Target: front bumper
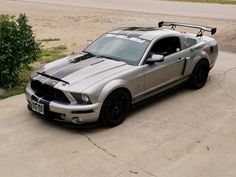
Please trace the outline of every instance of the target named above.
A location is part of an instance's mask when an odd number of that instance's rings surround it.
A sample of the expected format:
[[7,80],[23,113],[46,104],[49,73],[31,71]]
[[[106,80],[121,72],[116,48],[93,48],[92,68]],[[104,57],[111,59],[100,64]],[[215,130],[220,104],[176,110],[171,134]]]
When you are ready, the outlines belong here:
[[101,108],[101,104],[100,103],[96,103],[88,105],[68,104],[64,104],[60,102],[46,100],[37,96],[32,89],[31,90],[30,84],[27,84],[25,91],[25,95],[29,105],[31,107],[33,101],[40,103],[44,105],[44,116],[54,120],[64,122],[78,124],[88,123],[97,121],[100,113]]

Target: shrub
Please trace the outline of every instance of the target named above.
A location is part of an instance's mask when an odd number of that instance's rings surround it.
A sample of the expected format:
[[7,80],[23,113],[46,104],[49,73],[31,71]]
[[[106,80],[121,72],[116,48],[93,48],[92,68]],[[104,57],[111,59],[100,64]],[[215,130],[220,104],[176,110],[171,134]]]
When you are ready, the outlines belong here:
[[12,86],[18,79],[19,73],[21,69],[37,59],[40,53],[39,43],[35,39],[34,34],[30,25],[28,25],[28,20],[26,14],[20,14],[18,18],[14,16],[4,15],[0,15],[0,87],[8,88]]

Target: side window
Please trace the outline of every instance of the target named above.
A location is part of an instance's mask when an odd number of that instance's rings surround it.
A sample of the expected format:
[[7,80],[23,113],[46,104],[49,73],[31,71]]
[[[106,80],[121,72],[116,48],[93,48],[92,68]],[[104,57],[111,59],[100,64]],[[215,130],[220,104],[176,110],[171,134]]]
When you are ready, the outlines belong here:
[[172,54],[181,50],[181,46],[179,37],[169,37],[161,39],[154,44],[150,51],[150,52],[149,56],[153,54],[158,54],[166,56]]
[[193,46],[197,44],[197,43],[196,39],[189,37],[184,36],[182,37],[182,41],[183,47],[182,45],[182,50],[185,49],[186,49]]
[[196,44],[198,42],[194,39],[190,38],[186,38],[187,43],[188,47],[190,47]]

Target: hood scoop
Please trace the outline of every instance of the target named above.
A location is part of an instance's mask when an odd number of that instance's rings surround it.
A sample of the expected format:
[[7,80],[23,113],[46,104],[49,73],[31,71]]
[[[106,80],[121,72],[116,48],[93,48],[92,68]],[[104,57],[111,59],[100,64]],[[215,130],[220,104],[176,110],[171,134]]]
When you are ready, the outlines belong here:
[[94,57],[94,55],[85,53],[82,53],[81,55],[77,57],[72,59],[70,62],[72,63],[76,63],[90,58]]

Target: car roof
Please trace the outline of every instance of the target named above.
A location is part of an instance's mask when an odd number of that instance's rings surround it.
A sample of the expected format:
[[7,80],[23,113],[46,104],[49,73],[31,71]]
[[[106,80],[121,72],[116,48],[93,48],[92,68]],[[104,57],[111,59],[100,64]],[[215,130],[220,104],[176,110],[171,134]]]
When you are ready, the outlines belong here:
[[181,33],[173,30],[165,29],[154,27],[122,27],[124,28],[120,28],[112,30],[107,33],[110,33],[120,35],[125,35],[130,37],[134,37],[147,40],[152,40],[157,37],[159,36],[171,34],[179,34]]

